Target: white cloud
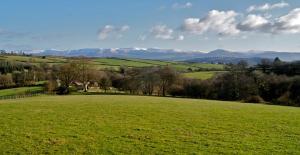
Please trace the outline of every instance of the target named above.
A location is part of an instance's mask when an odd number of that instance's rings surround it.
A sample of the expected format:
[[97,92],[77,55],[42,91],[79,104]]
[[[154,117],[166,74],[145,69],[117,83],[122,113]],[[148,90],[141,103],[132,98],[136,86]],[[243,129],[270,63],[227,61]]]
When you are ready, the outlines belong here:
[[273,31],[276,33],[290,33],[294,34],[296,33],[300,33],[300,8],[297,8],[293,10],[286,15],[280,17],[275,21]]
[[[157,25],[155,26],[150,29],[150,34],[148,34],[156,39],[167,40],[175,40],[180,41],[184,40],[184,36],[179,34],[177,33],[179,32],[175,32],[172,28],[170,28],[165,25]],[[144,35],[143,35],[139,37],[139,40],[144,40],[148,38],[148,36]]]
[[176,39],[177,41],[181,41],[185,39],[186,38],[182,35],[179,35]]
[[200,18],[189,18],[185,19],[182,29],[187,32],[194,34],[202,34],[209,31],[218,33],[220,35],[235,35],[239,33],[240,32],[236,27],[236,17],[238,14],[234,11],[223,11],[213,10],[208,13],[208,15],[203,18],[199,19]]
[[168,40],[173,39],[173,31],[174,33],[173,29],[169,28],[165,25],[157,25],[153,27],[150,31],[153,36],[158,39]]
[[243,21],[237,26],[239,30],[244,31],[255,31],[267,29],[267,28],[270,24],[270,22],[265,18],[259,15],[249,14],[251,15],[248,15],[244,21]]
[[172,6],[173,9],[185,9],[190,8],[194,5],[190,2],[187,2],[183,4],[178,3],[174,3]]
[[148,38],[147,37],[146,35],[140,35],[138,38],[138,40],[143,41],[144,41]]
[[125,26],[118,27],[111,25],[105,25],[104,27],[100,29],[98,33],[98,37],[100,40],[104,40],[111,37],[121,38],[123,36],[122,33],[127,31],[131,28],[127,25],[123,25]]
[[271,21],[261,16],[257,15],[248,15],[246,19],[238,25],[238,28],[242,31],[258,31],[266,33],[279,34],[283,33],[288,34],[293,34],[300,33],[300,8],[297,8],[293,10],[289,12],[289,13]]
[[130,28],[128,25],[125,25],[121,27],[120,30],[122,32],[128,31]]
[[189,18],[185,19],[182,29],[183,31],[188,32],[192,34],[199,35],[209,32],[216,33],[220,35],[236,35],[242,32],[258,32],[274,34],[300,34],[300,8],[296,8],[287,14],[277,18],[275,18],[267,14],[263,15],[250,14],[243,19],[237,21],[236,18],[238,14],[233,11],[223,11],[213,10],[208,13],[208,15],[201,19],[197,18]]
[[115,27],[111,25],[107,25],[105,26],[99,30],[99,34],[98,35],[99,39],[103,40],[107,38],[109,35],[110,34],[114,31]]
[[254,5],[250,6],[247,10],[247,12],[260,11],[265,11],[281,8],[288,7],[289,5],[289,4],[283,1],[282,2],[273,4],[266,3],[262,5]]

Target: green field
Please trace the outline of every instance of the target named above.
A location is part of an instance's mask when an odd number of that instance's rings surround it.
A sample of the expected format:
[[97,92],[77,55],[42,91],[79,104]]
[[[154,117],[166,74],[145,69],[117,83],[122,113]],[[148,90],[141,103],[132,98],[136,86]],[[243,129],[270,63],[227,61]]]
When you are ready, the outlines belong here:
[[132,96],[86,96],[48,96],[11,100],[0,100],[0,150],[1,154],[300,154],[300,108],[227,102],[191,99]]
[[44,58],[36,56],[30,56],[32,57],[26,56],[18,56],[10,55],[6,55],[4,56],[0,56],[0,60],[6,60],[19,62],[30,63],[36,64],[41,63],[62,63],[66,62],[66,59],[61,57],[58,57],[48,56]]
[[94,58],[96,59],[92,59],[93,64],[99,67],[100,68],[107,68],[109,67],[114,68],[122,66],[131,67],[141,67],[160,66],[167,66],[165,65],[171,66],[180,71],[185,71],[190,68],[194,70],[199,69],[213,69],[222,70],[224,69],[224,65],[199,63],[186,63],[182,62],[164,61],[156,60],[136,59],[132,59],[126,58],[128,59],[114,58]]
[[189,78],[198,79],[205,80],[211,78],[215,75],[217,74],[224,73],[224,71],[204,71],[200,72],[196,72],[184,73],[184,76]]
[[[120,66],[133,67],[141,67],[160,66],[164,66],[168,65],[171,66],[180,71],[185,71],[190,68],[191,69],[195,70],[200,69],[207,69],[222,70],[224,69],[224,65],[215,64],[195,63],[188,63],[171,61],[149,60],[145,59],[117,58],[91,58],[91,64],[92,64],[97,68],[101,69],[106,68],[119,69]],[[53,64],[60,64],[68,62],[69,58],[65,57],[61,57],[47,56],[45,58],[37,56],[26,56],[4,55],[0,55],[0,60],[5,60],[17,62],[28,63],[38,65],[42,63]]]
[[43,89],[43,87],[39,86],[36,86],[32,87],[22,87],[16,88],[6,89],[0,90],[0,97],[3,96],[10,96],[19,95],[23,95],[30,92],[35,92],[42,91]]

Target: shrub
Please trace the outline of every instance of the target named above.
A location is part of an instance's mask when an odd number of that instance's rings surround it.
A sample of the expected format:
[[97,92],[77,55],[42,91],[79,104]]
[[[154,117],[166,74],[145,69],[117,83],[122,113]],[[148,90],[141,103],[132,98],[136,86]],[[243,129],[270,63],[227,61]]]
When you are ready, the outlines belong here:
[[170,95],[174,97],[177,96],[185,96],[186,95],[185,92],[184,88],[182,86],[178,85],[173,85],[168,92],[169,92]]
[[245,99],[244,102],[249,103],[263,103],[264,101],[260,96],[256,95],[252,96],[250,96]]
[[290,99],[290,94],[291,93],[287,92],[286,93],[279,97],[279,98],[274,100],[273,103],[280,105],[293,105],[293,104]]
[[57,94],[60,95],[65,95],[70,93],[69,89],[67,88],[69,87],[61,86],[57,88]]
[[289,92],[290,90],[290,99],[293,100],[294,104],[298,106],[300,106],[300,78],[298,77],[299,78],[295,78],[292,83]]
[[57,91],[57,85],[56,81],[50,80],[51,81],[47,81],[44,86],[44,90],[49,93],[54,93],[55,91],[56,89]]

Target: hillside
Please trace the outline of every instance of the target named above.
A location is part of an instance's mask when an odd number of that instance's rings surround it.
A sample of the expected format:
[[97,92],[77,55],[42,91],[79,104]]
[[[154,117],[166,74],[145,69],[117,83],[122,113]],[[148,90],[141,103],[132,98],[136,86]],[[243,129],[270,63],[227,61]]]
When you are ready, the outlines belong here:
[[0,134],[1,138],[0,145],[1,152],[5,154],[264,154],[299,154],[300,136],[300,109],[292,107],[247,104],[235,102],[229,102],[202,100],[171,98],[132,96],[45,96],[14,100],[0,100]]
[[[97,68],[101,69],[106,68],[110,68],[117,69],[121,66],[132,67],[141,67],[160,66],[164,66],[168,65],[173,67],[179,70],[180,71],[186,71],[189,69],[197,70],[201,69],[206,70],[222,70],[224,69],[224,65],[219,64],[199,63],[191,63],[172,61],[167,61],[155,60],[145,59],[123,58],[90,58],[91,63]],[[73,59],[69,57],[57,56],[33,56],[11,55],[0,55],[0,60],[4,60],[23,63],[28,63],[37,65],[44,64],[49,64],[49,65],[66,63],[67,61]]]
[[220,49],[214,50],[209,52],[195,51],[189,51],[169,49],[142,48],[110,48],[106,49],[90,48],[85,49],[67,50],[43,50],[37,53],[30,51],[24,51],[27,53],[32,53],[41,56],[45,55],[50,56],[61,56],[72,57],[76,56],[99,57],[109,57],[128,58],[147,59],[164,60],[181,61],[204,62],[208,62],[219,63],[217,62],[226,63],[235,63],[240,60],[245,60],[250,62],[248,63],[258,63],[262,59],[273,59],[277,57],[285,61],[291,61],[300,60],[300,53],[294,52],[282,51],[284,52],[270,51],[231,51]]

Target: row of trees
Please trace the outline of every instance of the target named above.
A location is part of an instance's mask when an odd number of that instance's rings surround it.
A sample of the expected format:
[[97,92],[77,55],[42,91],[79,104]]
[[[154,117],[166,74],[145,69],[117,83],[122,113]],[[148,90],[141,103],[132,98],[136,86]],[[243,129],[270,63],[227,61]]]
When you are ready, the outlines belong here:
[[299,75],[300,75],[300,61],[288,62],[284,62],[279,59],[280,58],[275,58],[275,59],[273,62],[268,59],[264,59],[261,61],[262,62],[253,68],[256,70],[260,70],[264,73],[269,74],[269,73],[282,74],[290,76]]
[[86,59],[78,59],[65,64],[61,65],[55,73],[54,71],[53,81],[59,80],[59,87],[60,93],[69,93],[70,85],[81,84],[82,86],[82,90],[86,92],[90,85],[94,85],[96,83],[102,89],[107,90],[113,87],[121,91],[127,92],[133,94],[140,94],[151,95],[158,94],[166,97],[169,88],[176,80],[179,75],[175,70],[167,66],[163,67],[136,68],[131,68],[121,67],[119,72],[111,70],[98,70],[94,68],[92,64]]
[[34,65],[29,63],[15,62],[3,60],[0,60],[0,89],[2,89],[14,87],[29,86],[33,85],[38,81],[42,81],[47,80],[48,74],[50,73],[51,69],[51,68],[48,64],[44,63],[43,63],[39,65]]
[[[68,94],[72,88],[86,92],[92,86],[96,86],[106,91],[110,89],[114,89],[132,94],[171,96],[212,99],[223,100],[243,100],[247,102],[268,102],[276,104],[300,106],[300,78],[296,76],[299,71],[297,63],[285,63],[277,59],[266,67],[265,62],[255,67],[248,67],[246,62],[241,62],[236,65],[231,65],[227,68],[228,72],[219,75],[207,80],[201,80],[185,78],[178,72],[174,69],[168,66],[136,68],[131,68],[121,67],[119,71],[98,69],[87,58],[77,58],[67,63],[51,66],[44,64],[37,65],[7,62],[0,62],[0,67],[1,71],[0,78],[0,88],[5,88],[32,85],[38,81],[47,81],[46,90],[60,94]],[[285,69],[281,66],[293,66],[288,68],[289,72],[284,72]]]
[[110,70],[100,71],[91,67],[87,60],[78,60],[62,65],[58,70],[57,79],[61,80],[61,85],[67,94],[70,85],[75,81],[82,83],[84,91],[87,91],[90,85],[96,82],[100,88],[106,90],[113,87],[113,88],[132,94],[154,95],[169,96],[167,95],[182,97],[201,98],[221,100],[229,100],[233,101],[238,100],[243,100],[246,102],[268,102],[276,104],[287,105],[300,106],[300,77],[294,76],[290,77],[286,75],[279,75],[272,73],[267,74],[247,67],[247,63],[241,62],[236,65],[231,65],[227,68],[228,72],[218,75],[213,78],[206,80],[190,79],[184,77],[170,66],[138,68],[128,68],[122,67],[118,72]]
[[244,61],[236,65],[231,65],[228,72],[215,76],[214,78],[203,81],[196,80],[192,79],[186,79],[181,81],[183,82],[170,91],[170,94],[174,96],[183,96],[197,98],[203,98],[221,100],[228,100],[232,101],[239,100],[243,100],[246,102],[267,102],[275,104],[285,105],[300,106],[300,77],[296,76],[278,75],[279,74],[269,73],[267,74],[260,71],[254,70],[247,68],[247,65]]

